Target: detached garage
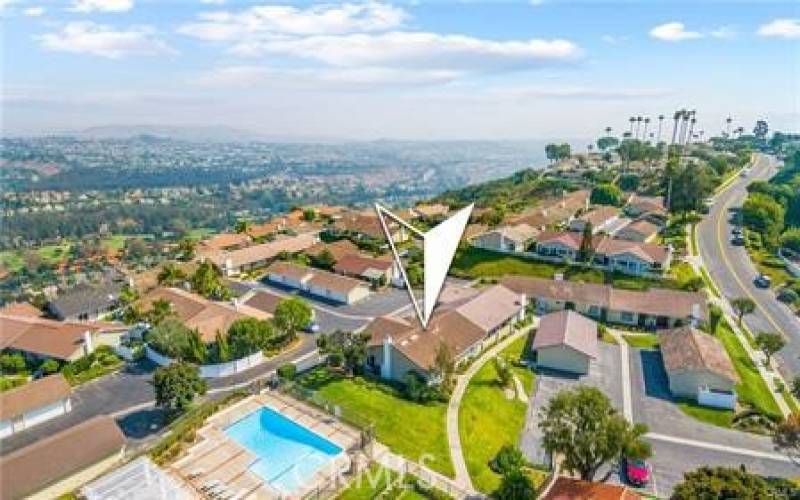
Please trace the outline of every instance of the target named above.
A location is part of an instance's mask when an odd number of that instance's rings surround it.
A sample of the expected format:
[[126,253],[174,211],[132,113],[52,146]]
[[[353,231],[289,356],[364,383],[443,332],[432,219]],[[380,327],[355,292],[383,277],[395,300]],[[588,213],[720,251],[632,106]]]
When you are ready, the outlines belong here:
[[661,351],[665,369],[668,375],[670,392],[676,397],[694,399],[701,405],[732,409],[736,406],[735,384],[740,380],[722,344],[715,337],[688,326],[660,333]]
[[70,397],[71,393],[71,387],[60,373],[36,380],[19,387],[0,394],[0,439],[62,415],[70,411],[71,407]]
[[538,367],[551,369],[579,374],[588,374],[591,360],[598,357],[598,336],[596,323],[580,314],[570,310],[563,310],[548,314],[542,317],[532,345]]

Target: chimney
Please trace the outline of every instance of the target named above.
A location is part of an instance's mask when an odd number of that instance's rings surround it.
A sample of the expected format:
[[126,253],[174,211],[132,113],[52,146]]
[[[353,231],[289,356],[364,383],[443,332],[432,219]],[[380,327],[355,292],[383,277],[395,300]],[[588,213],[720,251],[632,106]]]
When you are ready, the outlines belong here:
[[391,336],[387,336],[383,342],[383,359],[381,365],[381,376],[386,379],[390,379],[391,377],[392,368],[391,364],[392,356],[391,349],[392,351],[393,340]]
[[84,335],[84,354],[87,355],[91,354],[94,350],[94,342],[92,336],[91,331],[85,331],[83,337]]

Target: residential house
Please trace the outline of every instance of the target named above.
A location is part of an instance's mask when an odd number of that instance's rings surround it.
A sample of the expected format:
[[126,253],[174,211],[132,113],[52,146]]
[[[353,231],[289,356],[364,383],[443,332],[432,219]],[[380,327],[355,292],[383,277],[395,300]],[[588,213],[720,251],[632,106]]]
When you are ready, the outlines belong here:
[[506,222],[510,224],[524,223],[542,230],[550,226],[556,226],[564,224],[568,224],[577,213],[585,210],[589,208],[590,190],[579,190],[573,192],[565,193],[562,197],[549,199],[543,202],[540,206],[526,210],[519,214],[508,216]]
[[662,197],[654,197],[642,196],[634,194],[628,201],[624,208],[624,212],[633,218],[637,218],[653,216],[662,219],[667,217],[667,210]]
[[149,309],[156,300],[163,300],[169,302],[171,306],[171,311],[184,325],[193,330],[197,330],[203,342],[208,343],[214,342],[218,334],[226,334],[231,325],[237,320],[252,317],[258,319],[269,319],[271,315],[263,311],[235,301],[231,304],[211,301],[199,295],[177,288],[160,287],[156,289],[143,298],[140,303],[143,310]]
[[305,250],[318,243],[318,232],[307,232],[295,236],[281,235],[272,241],[227,252],[220,253],[208,258],[220,267],[225,276],[233,276],[266,266],[277,257],[282,254],[295,254]]
[[598,266],[611,271],[617,271],[626,274],[641,276],[662,274],[668,270],[671,264],[672,256],[672,250],[669,246],[603,237],[596,243],[594,250],[593,263]]
[[279,261],[272,264],[267,271],[267,278],[271,282],[302,291],[316,297],[340,303],[351,304],[363,299],[369,295],[369,286],[363,281],[317,269],[307,267],[288,262]]
[[539,230],[525,223],[522,223],[510,226],[504,226],[488,231],[473,238],[472,243],[476,247],[499,252],[517,253],[526,252],[534,242]]
[[52,419],[71,411],[71,387],[60,373],[38,379],[18,387],[0,393],[0,439],[11,435]]
[[596,234],[608,230],[619,218],[619,210],[611,206],[601,206],[581,215],[570,222],[569,227],[570,231],[583,232],[587,224],[591,224],[592,230],[592,234]]
[[115,310],[119,305],[119,296],[124,284],[120,282],[110,282],[98,284],[80,284],[60,293],[47,304],[48,312],[54,317],[62,321],[95,321]]
[[692,399],[703,405],[732,409],[736,406],[735,384],[740,380],[736,371],[720,341],[711,335],[702,332],[691,326],[683,327],[659,333],[661,353],[669,381],[669,388],[674,397]]
[[[402,381],[409,370],[417,373],[429,381],[435,381],[436,357],[440,349],[447,349],[455,363],[459,364],[481,352],[485,345],[513,331],[514,324],[523,318],[525,298],[500,285],[495,285],[476,294],[449,294],[443,291],[440,297],[440,303],[430,320],[427,328],[423,329],[415,317],[382,316],[375,319],[367,325],[364,332],[370,335],[367,351],[367,365],[369,369],[387,379]],[[449,296],[453,300],[442,304],[442,299]]]
[[580,374],[587,374],[592,360],[598,358],[598,336],[597,323],[577,312],[568,310],[562,310],[549,313],[541,317],[532,345],[532,349],[536,357],[536,364],[540,367]]
[[252,239],[248,234],[238,233],[220,233],[204,240],[199,243],[197,249],[198,255],[203,255],[211,253],[216,253],[222,251],[230,251],[246,247],[251,243]]
[[[621,272],[627,274],[643,276],[650,275],[659,275],[669,269],[672,257],[672,251],[670,247],[655,244],[624,240],[619,240],[605,236],[595,236],[592,240],[592,247],[593,255],[591,265],[604,270]],[[565,262],[578,262],[583,235],[576,232],[543,232],[537,237],[536,252],[539,256],[554,260]]]
[[257,224],[251,224],[247,229],[246,233],[254,240],[273,236],[285,229],[281,221],[272,221],[272,220]]
[[644,219],[639,219],[623,227],[614,234],[614,238],[624,240],[647,243],[654,241],[660,230],[660,226]]
[[95,322],[62,322],[37,317],[0,314],[0,351],[20,352],[29,358],[37,360],[55,359],[61,361],[73,361],[94,351],[95,346],[103,344],[114,346],[119,345],[121,337],[129,329],[123,325]]
[[43,312],[38,308],[28,302],[13,302],[6,304],[0,308],[0,314],[3,314],[15,316],[22,316],[39,317],[43,316]]
[[49,500],[71,492],[81,485],[110,469],[122,460],[125,444],[125,437],[113,418],[105,415],[101,415],[40,440],[26,447],[19,449],[0,458],[0,477],[4,478],[0,483],[0,498],[7,500],[18,500],[24,498],[30,500]]
[[576,311],[597,320],[644,328],[664,329],[676,327],[696,321],[705,321],[708,317],[707,299],[704,293],[655,288],[644,291],[625,290],[614,288],[608,285],[575,282],[520,276],[507,276],[499,281],[502,285],[518,293],[526,295],[540,314],[566,309]]
[[[330,233],[336,236],[342,236],[351,237],[357,240],[373,240],[381,243],[385,242],[386,238],[382,225],[378,216],[374,213],[352,212],[348,212],[335,219],[333,223],[329,228]],[[386,217],[387,228],[391,236],[394,243],[400,243],[409,240],[410,236],[409,232],[404,226]]]
[[559,476],[549,489],[545,490],[539,498],[543,500],[640,500],[642,497],[632,489],[624,485],[606,483],[602,482],[593,482],[585,481],[564,476]]
[[396,272],[396,267],[394,263],[391,259],[385,259],[376,258],[355,254],[348,254],[337,260],[333,270],[342,275],[360,278],[371,282],[388,284],[391,283],[399,272]]
[[305,250],[305,254],[313,258],[318,258],[323,251],[327,250],[336,262],[347,255],[354,254],[359,254],[359,247],[353,243],[348,239],[342,239],[330,243],[320,242],[316,243],[307,249]]
[[434,221],[440,220],[446,217],[449,212],[449,207],[446,205],[438,203],[434,204],[420,204],[412,208],[411,211],[412,216],[423,220]]

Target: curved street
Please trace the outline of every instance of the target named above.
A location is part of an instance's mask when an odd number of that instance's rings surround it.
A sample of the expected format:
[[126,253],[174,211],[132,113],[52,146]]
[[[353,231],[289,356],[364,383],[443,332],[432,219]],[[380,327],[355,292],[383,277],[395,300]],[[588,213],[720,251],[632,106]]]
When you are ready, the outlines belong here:
[[747,195],[746,186],[755,180],[768,179],[777,171],[779,165],[776,159],[770,156],[758,154],[749,174],[745,178],[739,177],[726,189],[717,195],[709,214],[697,227],[698,249],[704,264],[713,281],[724,297],[730,300],[737,297],[749,297],[758,305],[755,312],[744,317],[744,322],[751,332],[770,331],[782,334],[786,339],[787,343],[783,350],[776,356],[784,376],[790,380],[792,374],[800,373],[800,320],[783,304],[778,301],[773,290],[757,288],[753,282],[758,273],[744,247],[738,247],[731,244],[731,209],[741,207]]

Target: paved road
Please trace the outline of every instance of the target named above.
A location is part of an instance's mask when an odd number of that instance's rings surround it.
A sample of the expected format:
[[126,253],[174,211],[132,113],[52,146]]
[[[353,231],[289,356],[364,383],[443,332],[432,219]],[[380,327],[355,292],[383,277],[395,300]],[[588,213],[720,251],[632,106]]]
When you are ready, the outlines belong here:
[[744,248],[733,246],[730,242],[731,237],[730,208],[741,206],[746,196],[746,186],[751,182],[758,179],[767,179],[773,175],[779,166],[774,158],[764,155],[758,155],[756,162],[747,178],[739,178],[726,190],[717,196],[709,214],[698,226],[698,243],[700,255],[711,277],[724,296],[731,298],[750,296],[758,305],[756,312],[745,317],[745,323],[752,332],[771,331],[781,333],[787,340],[787,345],[777,356],[783,373],[787,377],[791,374],[800,373],[800,320],[783,304],[776,300],[774,291],[759,289],[753,283],[757,271]]

